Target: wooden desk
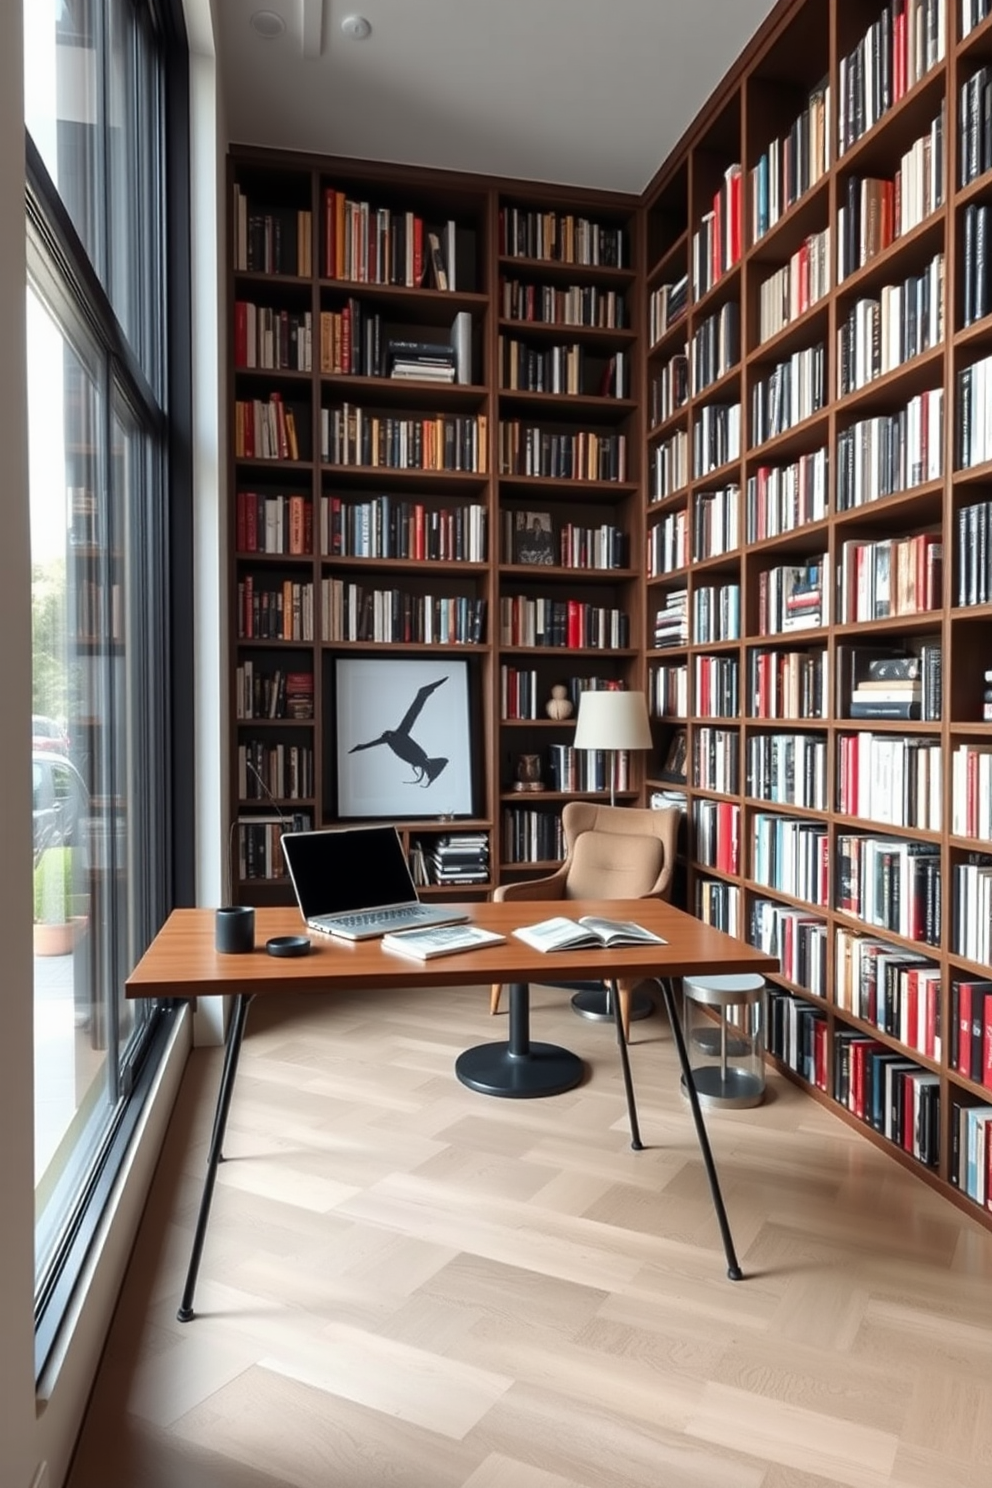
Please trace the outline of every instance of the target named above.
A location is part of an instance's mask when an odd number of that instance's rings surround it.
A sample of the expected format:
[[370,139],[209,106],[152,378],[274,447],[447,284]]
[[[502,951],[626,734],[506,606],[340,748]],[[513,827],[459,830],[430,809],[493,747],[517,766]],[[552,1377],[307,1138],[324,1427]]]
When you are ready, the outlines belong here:
[[[257,908],[255,950],[252,954],[219,954],[214,948],[214,910],[184,908],[173,912],[126,982],[127,997],[195,998],[207,994],[229,994],[237,998],[229,1030],[202,1199],[179,1316],[185,1322],[194,1316],[193,1297],[248,1008],[255,995],[277,996],[304,991],[327,994],[337,987],[376,989],[404,987],[510,984],[511,1039],[468,1050],[459,1060],[463,1082],[494,1095],[541,1095],[568,1088],[582,1077],[582,1063],[566,1049],[529,1042],[528,983],[601,979],[611,986],[617,1037],[634,1149],[641,1148],[628,1054],[620,1019],[620,990],[646,978],[657,978],[665,1000],[720,1227],[731,1280],[741,1277],[675,1006],[671,979],[685,975],[778,970],[776,959],[706,925],[670,905],[650,899],[598,901],[473,903],[466,906],[473,922],[507,935],[505,943],[423,962],[384,950],[379,939],[355,943],[313,935],[310,955],[281,959],[267,954],[264,945],[270,937],[301,933],[301,918],[295,909]],[[512,935],[514,928],[560,913],[576,918],[589,914],[636,921],[666,939],[666,945],[540,953]]]

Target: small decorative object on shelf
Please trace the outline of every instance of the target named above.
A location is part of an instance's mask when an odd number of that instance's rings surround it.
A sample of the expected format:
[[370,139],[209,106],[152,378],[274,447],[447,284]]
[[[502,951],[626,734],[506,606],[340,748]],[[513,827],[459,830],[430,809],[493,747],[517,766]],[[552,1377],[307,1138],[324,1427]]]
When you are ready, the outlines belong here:
[[541,778],[541,763],[539,754],[525,753],[519,756],[516,773],[517,778],[513,785],[514,790],[520,792],[528,792],[543,791],[545,787]]
[[551,689],[551,696],[545,706],[548,717],[556,721],[563,721],[570,718],[574,710],[574,706],[568,695],[567,687],[562,684],[554,684]]

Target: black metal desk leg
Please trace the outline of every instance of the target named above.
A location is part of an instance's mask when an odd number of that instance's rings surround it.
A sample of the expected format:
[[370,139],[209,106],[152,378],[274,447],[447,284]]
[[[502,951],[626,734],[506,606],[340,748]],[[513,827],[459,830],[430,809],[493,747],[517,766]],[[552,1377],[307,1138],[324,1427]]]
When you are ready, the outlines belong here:
[[222,1156],[222,1149],[230,1103],[251,995],[243,994],[236,997],[233,1017],[228,1032],[223,1070],[220,1084],[208,1157],[208,1163],[183,1294],[177,1317],[180,1322],[188,1322],[194,1318],[193,1298],[216,1178],[217,1168]]
[[692,1114],[723,1242],[728,1268],[728,1277],[733,1281],[743,1279],[743,1273],[738,1262],[698,1097],[689,1064],[687,1052],[670,980],[659,979],[684,1078],[684,1083]]
[[638,1151],[643,1150],[643,1144],[641,1140],[631,1075],[627,1043],[622,1024],[619,991],[616,981],[612,980],[610,984],[612,1010],[617,1037],[627,1105],[631,1135],[631,1145],[633,1150]]

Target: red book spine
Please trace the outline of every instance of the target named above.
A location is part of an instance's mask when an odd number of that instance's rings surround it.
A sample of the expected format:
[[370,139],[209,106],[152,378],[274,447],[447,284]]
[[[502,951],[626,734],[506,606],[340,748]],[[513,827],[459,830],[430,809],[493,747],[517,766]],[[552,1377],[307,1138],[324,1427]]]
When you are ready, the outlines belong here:
[[352,326],[351,307],[350,303],[341,311],[340,322],[340,364],[334,369],[347,374],[353,373],[352,360]]
[[742,170],[737,165],[732,171],[730,177],[730,264],[737,264],[742,256]]
[[235,303],[234,332],[234,358],[236,367],[247,367],[247,319],[248,309],[247,302],[238,299]]
[[987,1089],[992,1089],[992,995],[986,995],[984,999],[984,1020],[982,1046],[983,1058],[982,1083]]
[[814,1024],[814,1078],[817,1088],[826,1091],[827,1087],[827,1025],[825,1019],[818,1019]]
[[424,226],[423,219],[418,216],[414,218],[413,249],[413,283],[416,288],[422,284],[424,272],[423,232]]
[[567,644],[569,648],[578,648],[582,646],[582,629],[581,606],[577,600],[567,600]]
[[902,1040],[915,1048],[922,1050],[924,1045],[920,1039],[919,1016],[919,986],[917,968],[909,968],[905,977],[902,1004],[904,1023],[901,1033]]
[[963,980],[959,985],[958,1018],[958,1071],[966,1076],[971,1077],[972,1010],[971,983]]
[[259,498],[256,492],[246,493],[245,514],[244,552],[258,552],[258,504]]
[[939,978],[931,976],[926,979],[925,988],[925,1042],[924,1051],[930,1057],[940,1059],[940,1053],[939,1011],[941,983]]
[[246,516],[248,493],[238,490],[236,497],[236,550],[242,552],[246,550]]

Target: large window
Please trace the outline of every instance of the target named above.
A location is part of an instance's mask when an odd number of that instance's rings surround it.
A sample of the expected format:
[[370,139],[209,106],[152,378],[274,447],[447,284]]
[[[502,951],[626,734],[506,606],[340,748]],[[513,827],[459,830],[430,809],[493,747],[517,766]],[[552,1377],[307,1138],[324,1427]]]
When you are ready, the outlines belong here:
[[24,0],[28,182],[27,366],[32,568],[35,1014],[36,1298],[39,1367],[51,1344],[137,1109],[169,1011],[123,998],[124,980],[170,908],[173,740],[169,614],[174,555],[170,552],[169,417],[164,401],[169,308],[163,239],[166,224],[165,40],[149,0]]

